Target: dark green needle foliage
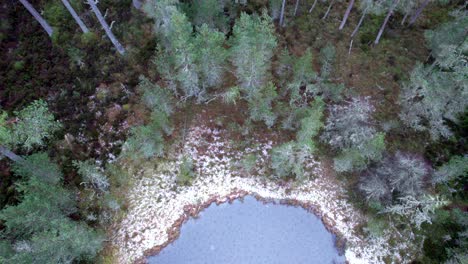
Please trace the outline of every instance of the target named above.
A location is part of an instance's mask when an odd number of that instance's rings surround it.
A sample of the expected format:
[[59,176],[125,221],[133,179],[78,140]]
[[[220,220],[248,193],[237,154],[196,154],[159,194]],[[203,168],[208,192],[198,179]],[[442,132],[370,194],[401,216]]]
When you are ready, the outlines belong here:
[[76,205],[71,192],[62,186],[62,175],[57,165],[52,162],[45,153],[39,153],[26,157],[24,164],[15,164],[13,171],[22,178],[16,184],[17,191],[21,194],[18,204],[7,206],[0,211],[0,219],[5,227],[2,233],[4,240],[3,246],[5,254],[1,256],[7,263],[68,263],[81,260],[92,259],[101,248],[102,238],[84,223],[70,220],[69,216],[77,210]]

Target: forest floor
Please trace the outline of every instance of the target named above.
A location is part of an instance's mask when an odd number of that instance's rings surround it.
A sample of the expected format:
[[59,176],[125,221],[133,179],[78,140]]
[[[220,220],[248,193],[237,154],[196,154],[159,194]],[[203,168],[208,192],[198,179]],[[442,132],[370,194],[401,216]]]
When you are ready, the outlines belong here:
[[[138,179],[130,189],[128,197],[128,210],[122,221],[112,228],[112,246],[117,249],[114,253],[114,261],[122,263],[144,262],[146,256],[156,253],[178,237],[181,225],[190,217],[196,216],[198,212],[214,202],[219,203],[226,202],[250,194],[262,199],[280,200],[290,204],[302,206],[320,217],[329,230],[337,235],[345,246],[345,257],[351,263],[373,263],[391,260],[402,262],[414,253],[410,234],[400,234],[394,230],[387,230],[380,238],[365,238],[360,229],[367,219],[349,202],[344,185],[330,173],[330,169],[315,157],[309,156],[307,165],[308,180],[300,184],[293,181],[276,181],[266,175],[272,174],[267,167],[269,160],[269,150],[278,143],[268,136],[252,138],[252,145],[241,149],[227,137],[228,130],[219,128],[216,121],[208,119],[202,113],[196,115],[188,128],[183,148],[174,148],[167,159],[139,168]],[[190,186],[179,186],[176,180],[183,157],[192,157],[196,176]],[[257,158],[254,168],[248,172],[241,164],[248,154],[255,154]]]

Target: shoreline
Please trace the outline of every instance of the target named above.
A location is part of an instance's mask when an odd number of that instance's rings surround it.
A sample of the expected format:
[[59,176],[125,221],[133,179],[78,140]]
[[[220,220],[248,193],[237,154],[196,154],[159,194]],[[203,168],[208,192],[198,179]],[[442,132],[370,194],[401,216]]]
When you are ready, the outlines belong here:
[[[412,248],[408,234],[401,234],[386,229],[382,237],[367,237],[360,231],[360,227],[367,222],[367,218],[349,202],[344,185],[328,174],[325,167],[312,156],[308,157],[305,167],[310,179],[298,184],[292,181],[280,182],[262,176],[272,173],[268,170],[269,152],[273,146],[273,142],[267,139],[257,140],[253,147],[238,150],[222,138],[227,138],[222,130],[212,129],[206,126],[197,126],[190,129],[182,152],[172,153],[171,159],[162,160],[138,170],[137,179],[128,194],[129,207],[126,215],[114,230],[112,245],[118,250],[114,255],[118,262],[123,264],[138,263],[145,263],[146,256],[157,253],[178,237],[181,225],[214,202],[219,203],[232,201],[249,194],[263,201],[276,201],[302,207],[319,217],[326,228],[342,241],[346,241],[344,255],[348,263],[383,263],[385,258],[397,263],[410,263],[411,253],[405,253]],[[190,186],[179,186],[176,181],[182,159],[187,156],[192,158],[196,175]],[[257,154],[256,172],[247,172],[236,166],[246,155]],[[391,240],[395,240],[399,242],[391,245]]]
[[251,193],[241,190],[237,190],[224,197],[212,197],[207,201],[198,205],[186,205],[184,208],[184,212],[176,222],[171,227],[168,231],[168,239],[164,244],[156,246],[144,252],[144,256],[138,259],[133,263],[138,264],[143,264],[147,263],[147,258],[151,256],[157,255],[169,245],[179,238],[181,228],[187,221],[197,218],[201,212],[213,204],[219,205],[225,203],[231,204],[236,200],[241,200],[247,196],[252,196],[258,201],[264,204],[271,204],[289,206],[300,207],[316,217],[318,217],[328,232],[329,232],[335,237],[334,245],[339,254],[344,256],[344,251],[346,240],[342,238],[338,230],[335,229],[332,224],[333,220],[325,217],[321,215],[314,205],[293,199],[282,199],[264,198],[255,193]]

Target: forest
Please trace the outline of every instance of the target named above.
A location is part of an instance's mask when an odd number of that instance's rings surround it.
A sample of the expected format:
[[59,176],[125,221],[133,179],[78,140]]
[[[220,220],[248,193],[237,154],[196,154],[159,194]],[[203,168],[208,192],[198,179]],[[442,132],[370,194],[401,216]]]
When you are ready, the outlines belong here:
[[[375,263],[468,263],[468,2],[462,0],[102,0],[3,0],[0,7],[0,263],[127,263],[117,257],[116,231],[134,206],[131,200],[144,172],[173,159],[176,172],[170,177],[171,189],[182,192],[203,178],[198,160],[186,148],[191,128],[205,123],[213,131],[223,131],[221,138],[243,155],[229,167],[249,177],[280,186],[299,188],[323,176],[344,187],[344,198],[365,220],[356,224],[355,234],[370,242],[386,237],[390,246],[396,246],[408,234],[412,246],[398,251],[400,256],[384,255]],[[245,152],[263,139],[272,142],[270,149]],[[311,173],[310,157],[320,162],[325,175]],[[404,234],[400,238],[388,237],[389,232]]]

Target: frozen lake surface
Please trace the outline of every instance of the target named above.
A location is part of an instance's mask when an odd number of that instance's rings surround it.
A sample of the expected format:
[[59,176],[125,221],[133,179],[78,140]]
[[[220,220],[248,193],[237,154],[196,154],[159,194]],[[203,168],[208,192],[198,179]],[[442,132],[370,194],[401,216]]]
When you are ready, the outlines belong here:
[[199,218],[190,220],[182,225],[180,237],[164,249],[158,255],[147,258],[150,264],[286,264],[307,264],[344,263],[344,257],[339,255],[334,245],[334,235],[327,231],[319,218],[300,207],[296,207],[269,203],[265,204],[248,195],[243,201],[237,200],[231,204],[225,203],[219,205],[213,204],[201,212]]

